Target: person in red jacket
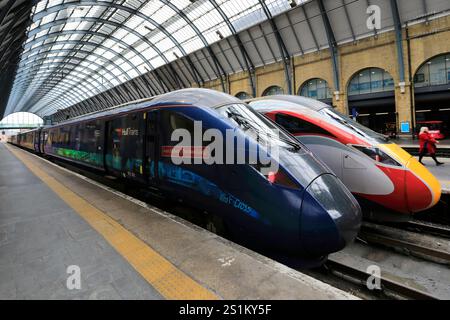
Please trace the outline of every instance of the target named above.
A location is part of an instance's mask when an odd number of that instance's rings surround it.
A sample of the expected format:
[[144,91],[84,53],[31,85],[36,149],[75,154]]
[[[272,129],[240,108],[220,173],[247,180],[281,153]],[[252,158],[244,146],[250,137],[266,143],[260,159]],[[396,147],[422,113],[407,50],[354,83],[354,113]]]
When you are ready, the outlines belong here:
[[434,161],[435,161],[437,166],[444,164],[445,163],[439,162],[436,158],[436,144],[439,144],[439,141],[438,141],[431,137],[431,136],[427,127],[422,127],[420,131],[419,138],[420,145],[419,154],[419,162],[423,164],[422,159],[425,155],[429,154]]

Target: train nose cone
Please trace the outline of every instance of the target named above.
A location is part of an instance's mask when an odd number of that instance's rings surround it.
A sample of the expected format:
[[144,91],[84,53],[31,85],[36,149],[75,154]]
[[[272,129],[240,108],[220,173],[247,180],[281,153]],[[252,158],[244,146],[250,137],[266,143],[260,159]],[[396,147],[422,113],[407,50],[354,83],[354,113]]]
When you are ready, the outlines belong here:
[[406,194],[408,209],[413,213],[425,210],[434,206],[439,202],[441,195],[441,186],[438,180],[419,162],[412,156],[408,161],[406,165],[407,168],[405,180],[406,188]]
[[311,254],[327,254],[341,250],[355,239],[360,229],[362,218],[361,208],[354,197],[341,181],[331,174],[324,174],[313,181],[306,190],[303,201],[300,221],[301,241],[308,249]]

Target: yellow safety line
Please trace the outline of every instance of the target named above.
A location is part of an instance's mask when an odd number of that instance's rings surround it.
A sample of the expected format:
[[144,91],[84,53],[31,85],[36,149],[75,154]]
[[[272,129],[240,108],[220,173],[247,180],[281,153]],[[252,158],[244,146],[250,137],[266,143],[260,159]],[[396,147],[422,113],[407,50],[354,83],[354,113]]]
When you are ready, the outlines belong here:
[[166,299],[175,300],[215,300],[219,298],[216,295],[192,279],[147,245],[106,214],[96,208],[52,177],[46,173],[20,152],[8,147],[9,150],[19,159],[39,178],[45,183],[63,200],[76,212],[82,217],[99,233],[105,238],[116,251],[124,257],[142,277]]

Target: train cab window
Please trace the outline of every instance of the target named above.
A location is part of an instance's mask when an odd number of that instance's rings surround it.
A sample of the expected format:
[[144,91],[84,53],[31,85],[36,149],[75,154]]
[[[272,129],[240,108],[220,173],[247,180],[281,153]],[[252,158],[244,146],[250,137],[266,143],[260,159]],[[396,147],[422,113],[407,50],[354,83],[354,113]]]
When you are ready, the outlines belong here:
[[264,141],[269,144],[273,143],[282,146],[298,151],[301,150],[300,144],[291,136],[285,133],[285,130],[280,130],[280,126],[276,125],[273,121],[257,112],[247,105],[241,104],[233,104],[218,108],[217,110],[221,115],[225,117],[234,125],[239,127],[247,135],[259,142]]
[[282,126],[288,131],[293,134],[318,134],[330,136],[334,136],[329,132],[321,128],[320,127],[302,119],[292,116],[285,114],[278,113],[275,117],[275,122]]
[[401,166],[401,164],[379,149],[375,147],[372,148],[363,146],[355,145],[351,145],[355,148],[371,158],[377,162],[379,162],[387,165],[396,166]]

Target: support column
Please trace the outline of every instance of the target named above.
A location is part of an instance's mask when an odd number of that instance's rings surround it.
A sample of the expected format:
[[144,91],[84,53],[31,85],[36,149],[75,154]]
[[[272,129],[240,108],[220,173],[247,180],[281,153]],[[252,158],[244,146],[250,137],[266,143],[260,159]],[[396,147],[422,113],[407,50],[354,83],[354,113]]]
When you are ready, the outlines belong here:
[[[404,87],[400,85],[396,86],[395,91],[395,100],[397,116],[397,126],[398,134],[403,136],[410,135],[413,126],[412,125],[413,120],[411,111],[413,107],[411,101],[411,84],[407,83]],[[409,122],[410,132],[406,133],[401,133],[401,124],[404,122]]]
[[333,92],[333,105],[337,110],[338,111],[346,115],[350,114],[349,113],[348,108],[348,100],[347,95],[345,92],[341,92],[335,91],[337,92]]

